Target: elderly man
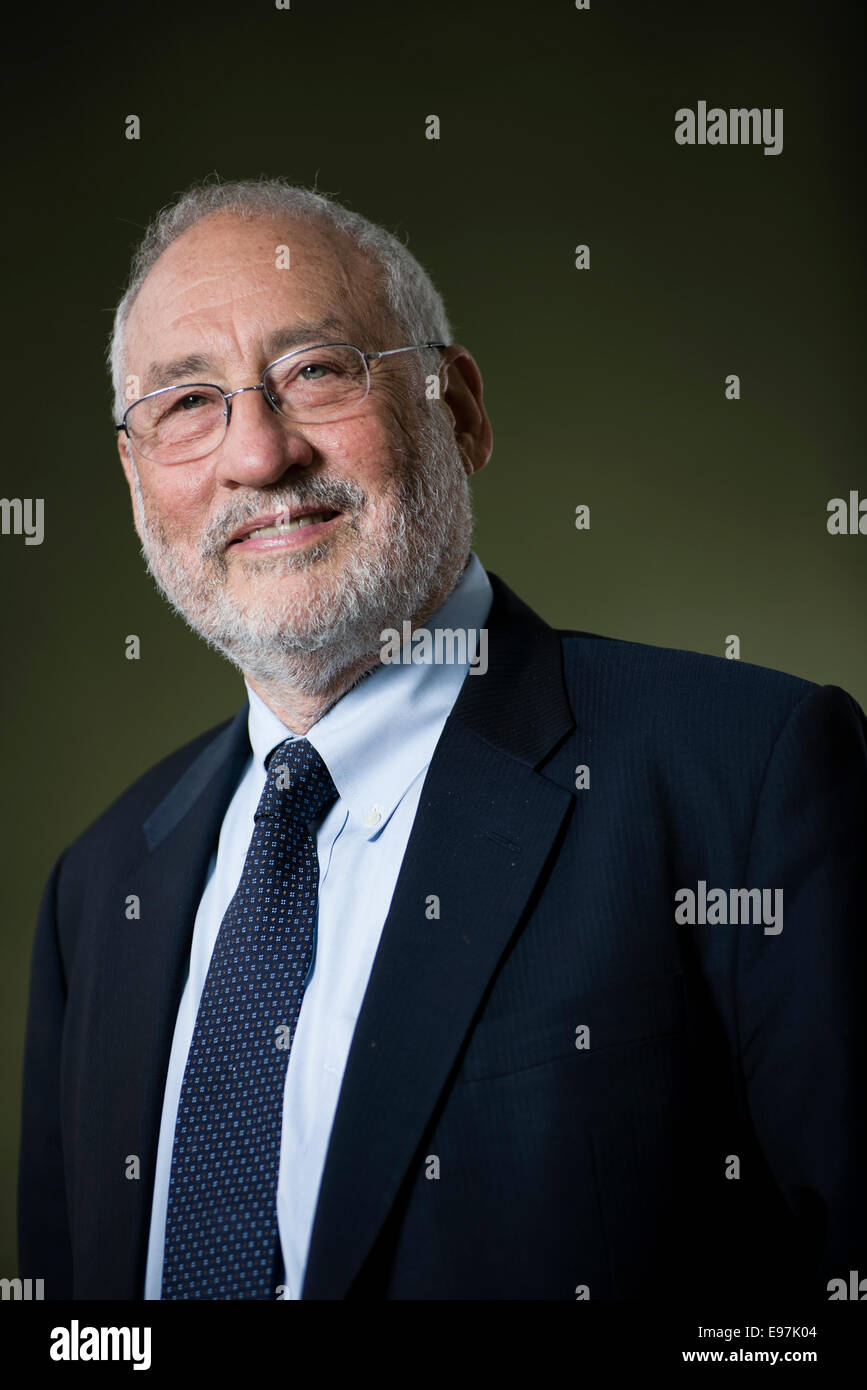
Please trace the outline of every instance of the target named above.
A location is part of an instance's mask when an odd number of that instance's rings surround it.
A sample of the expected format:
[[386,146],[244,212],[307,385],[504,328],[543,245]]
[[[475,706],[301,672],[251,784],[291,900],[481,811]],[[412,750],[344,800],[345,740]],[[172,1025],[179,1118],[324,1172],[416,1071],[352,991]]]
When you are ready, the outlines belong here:
[[19,1225],[22,1275],[45,1278],[46,1297],[127,1299],[430,1298],[677,1298],[684,1283],[705,1293],[829,1296],[833,1281],[866,1264],[863,1174],[865,717],[845,692],[736,662],[552,630],[472,554],[469,476],[489,460],[492,437],[474,357],[451,339],[443,304],[425,272],[394,237],[334,202],[275,180],[194,188],[155,220],[139,251],[115,323],[112,351],[118,444],[145,558],[160,589],[193,629],[242,671],[248,698],[235,718],[171,755],[139,780],[58,859],[45,891],[34,947],[24,1086]]

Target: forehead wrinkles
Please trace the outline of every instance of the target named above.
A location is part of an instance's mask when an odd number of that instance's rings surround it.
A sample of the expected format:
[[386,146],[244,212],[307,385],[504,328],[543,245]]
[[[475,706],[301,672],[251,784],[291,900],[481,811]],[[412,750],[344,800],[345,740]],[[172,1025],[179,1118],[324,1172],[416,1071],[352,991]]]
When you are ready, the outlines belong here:
[[[127,324],[127,342],[141,336],[155,341],[189,321],[190,329],[219,328],[219,316],[224,313],[230,332],[234,326],[234,310],[258,298],[283,321],[296,310],[303,317],[335,312],[348,323],[382,331],[384,302],[379,291],[380,270],[346,237],[330,228],[270,219],[245,222],[218,214],[195,225],[169,246],[151,270],[131,308]],[[290,264],[288,270],[277,267],[278,246],[289,246]]]

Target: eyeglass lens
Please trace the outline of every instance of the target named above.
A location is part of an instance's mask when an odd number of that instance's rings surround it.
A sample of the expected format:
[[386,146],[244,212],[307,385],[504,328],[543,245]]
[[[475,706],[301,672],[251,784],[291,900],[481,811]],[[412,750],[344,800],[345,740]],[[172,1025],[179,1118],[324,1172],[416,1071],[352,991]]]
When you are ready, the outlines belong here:
[[[297,423],[323,423],[333,419],[365,398],[370,380],[362,352],[348,345],[330,345],[296,352],[271,365],[264,376],[264,388],[276,411]],[[188,385],[161,392],[137,402],[127,413],[126,422],[131,438],[142,455],[158,462],[174,462],[200,457],[219,446],[228,424],[225,398],[215,386]]]

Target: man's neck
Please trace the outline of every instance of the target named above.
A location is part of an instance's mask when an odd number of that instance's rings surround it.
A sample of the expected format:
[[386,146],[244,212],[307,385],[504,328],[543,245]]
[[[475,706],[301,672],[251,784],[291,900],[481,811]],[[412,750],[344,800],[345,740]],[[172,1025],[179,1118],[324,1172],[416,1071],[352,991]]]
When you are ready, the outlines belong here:
[[[326,690],[313,695],[302,691],[287,682],[263,680],[244,672],[250,686],[288,729],[297,736],[303,736],[353,687],[381,663],[381,651],[377,649],[346,668],[332,681]],[[460,582],[469,561],[469,556],[457,574],[424,604],[412,620],[413,629],[423,626],[432,615],[436,613]]]
[[299,736],[303,736],[354,686],[379,664],[379,652],[343,671],[327,690],[319,694],[311,695],[299,691],[286,684],[264,682],[246,673],[248,684],[289,730]]

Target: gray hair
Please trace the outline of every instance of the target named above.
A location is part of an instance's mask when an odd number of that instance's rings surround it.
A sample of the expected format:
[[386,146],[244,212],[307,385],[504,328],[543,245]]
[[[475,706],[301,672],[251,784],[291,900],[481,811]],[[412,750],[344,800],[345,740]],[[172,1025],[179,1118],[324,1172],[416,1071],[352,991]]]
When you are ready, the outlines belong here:
[[[443,301],[424,268],[393,234],[324,194],[291,184],[282,178],[265,178],[229,182],[209,181],[194,185],[160,211],[148,226],[133,256],[127,287],[117,307],[107,358],[113,386],[115,418],[119,420],[127,403],[124,388],[126,373],[124,330],[130,311],[148,273],[168,246],[189,228],[216,211],[232,211],[245,220],[266,216],[288,216],[307,223],[321,222],[346,235],[379,272],[379,292],[398,329],[406,333],[410,342],[434,340],[451,343],[451,329]],[[421,372],[428,353],[419,353]]]

